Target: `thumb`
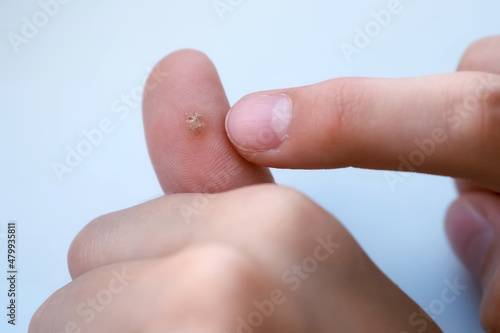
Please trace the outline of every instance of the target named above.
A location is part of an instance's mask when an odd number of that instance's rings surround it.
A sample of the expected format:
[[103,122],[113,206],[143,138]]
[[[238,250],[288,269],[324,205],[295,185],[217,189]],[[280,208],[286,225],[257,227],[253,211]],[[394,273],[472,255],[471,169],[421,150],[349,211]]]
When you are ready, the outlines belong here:
[[492,192],[484,191],[464,194],[450,207],[447,216],[446,227],[448,236],[456,254],[479,282],[483,290],[483,296],[481,310],[481,322],[486,332],[500,332],[500,318],[498,314],[500,310],[500,196]]
[[[169,55],[158,63],[148,79],[145,90],[143,102],[143,114],[145,131],[149,152],[153,165],[165,194],[206,192],[217,193],[244,186],[262,183],[268,183],[274,181],[268,169],[250,163],[238,154],[228,140],[224,128],[224,118],[229,108],[227,98],[215,66],[205,54],[194,50],[180,50]],[[161,81],[157,78],[161,74]]]

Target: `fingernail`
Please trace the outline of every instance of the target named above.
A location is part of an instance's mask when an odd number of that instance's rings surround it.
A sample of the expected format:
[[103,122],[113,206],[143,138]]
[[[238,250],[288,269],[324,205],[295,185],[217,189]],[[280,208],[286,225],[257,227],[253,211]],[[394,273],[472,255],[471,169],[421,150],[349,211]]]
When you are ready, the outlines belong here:
[[452,219],[454,225],[454,229],[453,233],[455,236],[453,240],[456,249],[463,262],[475,277],[479,279],[481,275],[482,268],[487,254],[491,246],[493,239],[493,228],[491,223],[480,210],[479,210],[472,204],[467,202],[461,205],[452,212],[451,216],[448,217]]
[[265,151],[278,148],[288,136],[289,127],[292,117],[292,101],[287,95],[279,95],[277,96],[254,96],[245,98],[236,104],[229,112],[226,119],[226,130],[230,139],[238,148],[248,151]]

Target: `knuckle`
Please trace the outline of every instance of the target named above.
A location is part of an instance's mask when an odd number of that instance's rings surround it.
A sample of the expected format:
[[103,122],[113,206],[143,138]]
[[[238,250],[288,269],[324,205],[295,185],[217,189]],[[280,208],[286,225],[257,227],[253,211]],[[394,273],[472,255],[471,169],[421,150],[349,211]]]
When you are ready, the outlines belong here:
[[268,186],[270,187],[258,193],[260,204],[256,204],[255,207],[260,207],[260,216],[256,225],[252,226],[258,229],[259,234],[265,236],[266,238],[292,248],[300,248],[309,247],[310,243],[314,243],[317,235],[324,234],[331,225],[331,216],[324,211],[308,197],[297,190],[283,186]]
[[363,90],[364,90],[363,79],[359,78],[339,78],[331,81],[330,84],[334,85],[332,91],[334,92],[333,99],[333,104],[337,109],[338,112],[344,115],[353,113],[357,112],[357,110],[361,102],[361,98]]
[[83,239],[84,237],[80,232],[76,237],[71,244],[67,256],[68,268],[70,272],[70,275],[74,278],[83,274],[89,270],[90,264],[88,258],[88,252],[87,242]]
[[[207,244],[187,249],[178,254],[176,258],[164,258],[161,263],[141,277],[144,285],[156,285],[156,293],[160,295],[168,295],[169,301],[157,310],[158,314],[175,311],[172,315],[183,317],[187,315],[192,316],[194,320],[203,322],[207,319],[201,314],[223,307],[227,309],[227,304],[231,304],[231,310],[244,311],[245,306],[251,301],[251,297],[259,293],[262,288],[262,282],[257,271],[246,257],[238,251],[228,246],[220,244]],[[169,276],[171,283],[166,284],[157,277]],[[225,315],[218,313],[216,320],[223,320]],[[172,292],[172,284],[176,285],[176,291]],[[176,308],[171,308],[174,303]],[[233,317],[235,313],[228,317]]]
[[495,144],[495,148],[497,148],[500,137],[500,89],[492,93],[490,97],[486,102],[486,106],[484,114],[484,123],[486,128],[485,132],[488,145]]
[[102,226],[104,221],[107,221],[110,214],[107,214],[96,218],[84,227],[74,239],[69,248],[67,258],[70,275],[74,278],[79,276],[97,267],[100,263],[101,253],[98,253],[101,247],[102,237],[106,237],[103,232],[96,233],[93,231],[96,227],[98,225]]
[[[336,155],[336,160],[341,159],[345,155],[341,150],[341,142],[344,138],[348,138],[350,133],[355,133],[356,120],[360,117],[360,112],[366,91],[367,86],[363,78],[338,78],[326,82],[325,90],[328,91],[329,98],[325,99],[318,96],[317,100],[325,104],[318,107],[325,110],[331,110],[331,112],[325,112],[326,117],[322,119],[326,128],[320,135],[320,140],[319,144],[327,144],[333,142],[339,143],[339,151]],[[319,89],[318,94],[324,94],[324,89]]]
[[[173,207],[180,205],[184,197],[180,196],[164,196],[136,206],[113,212],[97,217],[86,225],[74,239],[68,251],[68,263],[70,274],[74,278],[89,271],[105,265],[133,259],[148,257],[148,246],[144,246],[141,241],[142,237],[135,238],[134,235],[145,227],[149,222],[161,217],[168,216]],[[176,242],[165,244],[165,249],[176,248]],[[125,247],[128,251],[122,251]]]
[[491,162],[492,158],[497,158],[500,144],[500,76],[491,74],[478,74],[475,78],[473,84],[464,88],[462,99],[450,109],[450,115],[448,124],[450,133],[456,131],[456,135],[455,139],[461,142],[472,151],[478,151]]
[[140,297],[149,301],[148,316],[155,320],[147,321],[141,321],[142,328],[141,332],[159,332],[171,326],[173,322],[179,323],[185,321],[213,328],[223,319],[225,311],[218,312],[213,309],[227,309],[229,303],[233,309],[240,306],[245,293],[252,294],[252,274],[244,257],[230,247],[217,244],[207,244],[187,248],[173,255],[162,257],[150,262],[134,274],[135,292],[140,291]]
[[188,272],[196,280],[212,282],[221,281],[221,279],[228,281],[238,281],[247,280],[251,274],[251,270],[249,267],[249,262],[236,250],[228,246],[216,244],[206,245],[194,251],[189,261]]
[[[485,149],[493,148],[497,149],[500,136],[500,89],[491,90],[485,98],[477,98],[480,100],[480,104],[478,108],[478,116],[473,124],[473,135],[480,139],[480,143]],[[499,78],[496,79],[500,82]],[[467,102],[463,103],[467,105]]]
[[[241,290],[238,286],[243,285],[250,287],[254,285],[256,277],[252,264],[244,255],[234,248],[228,245],[218,244],[207,244],[201,246],[189,249],[182,255],[181,264],[183,269],[178,271],[181,275],[189,277],[189,282],[191,291],[197,294],[206,297],[212,296],[219,299],[230,297],[234,301],[234,295]],[[208,284],[211,288],[205,288]]]

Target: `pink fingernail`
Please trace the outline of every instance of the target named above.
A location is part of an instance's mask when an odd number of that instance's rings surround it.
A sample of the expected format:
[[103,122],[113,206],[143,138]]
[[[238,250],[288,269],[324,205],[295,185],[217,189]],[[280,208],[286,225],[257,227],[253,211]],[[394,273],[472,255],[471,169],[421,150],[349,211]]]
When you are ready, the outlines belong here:
[[287,95],[278,95],[276,96],[253,96],[245,98],[236,104],[229,112],[226,121],[226,129],[230,139],[236,146],[243,150],[250,151],[265,151],[278,148],[288,136],[289,127],[292,117],[292,101]]

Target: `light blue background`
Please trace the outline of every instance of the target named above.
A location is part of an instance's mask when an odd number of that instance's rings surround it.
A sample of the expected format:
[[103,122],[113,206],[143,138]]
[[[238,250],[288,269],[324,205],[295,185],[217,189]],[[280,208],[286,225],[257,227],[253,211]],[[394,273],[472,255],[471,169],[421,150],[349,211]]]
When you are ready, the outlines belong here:
[[[1,332],[26,332],[31,315],[51,293],[70,281],[66,266],[66,252],[72,239],[84,225],[96,216],[143,202],[161,194],[146,151],[140,107],[136,107],[125,120],[110,111],[112,103],[144,81],[151,67],[163,56],[177,49],[188,47],[202,50],[212,58],[219,70],[231,103],[253,91],[302,85],[341,76],[407,77],[454,71],[462,53],[474,39],[499,33],[500,2],[491,0],[401,0],[404,10],[364,49],[348,63],[339,48],[340,43],[353,41],[356,27],[363,28],[371,19],[370,12],[386,8],[390,0],[312,1],[283,0],[279,1],[243,0],[221,20],[214,9],[212,0],[155,1],[107,0],[72,1],[60,7],[58,12],[36,36],[15,52],[7,37],[8,32],[20,33],[23,17],[30,18],[41,9],[37,1],[0,0],[0,135],[0,233],[5,233],[8,220],[18,220],[19,227],[20,292],[18,326],[14,329],[1,320]],[[443,219],[447,206],[456,195],[451,179],[413,174],[393,192],[385,181],[383,172],[345,169],[319,172],[275,171],[276,180],[302,190],[338,217],[343,222],[381,269],[424,308],[444,290],[443,281],[457,279],[470,287],[436,319],[445,332],[464,333],[482,332],[478,323],[479,296],[472,282],[449,248],[443,228]],[[110,118],[116,127],[82,164],[60,184],[51,168],[52,162],[64,160],[67,145],[74,147],[82,138],[81,130],[96,128],[102,118]],[[6,284],[1,282],[0,304],[6,303]],[[6,260],[1,259],[0,265],[5,272]]]

